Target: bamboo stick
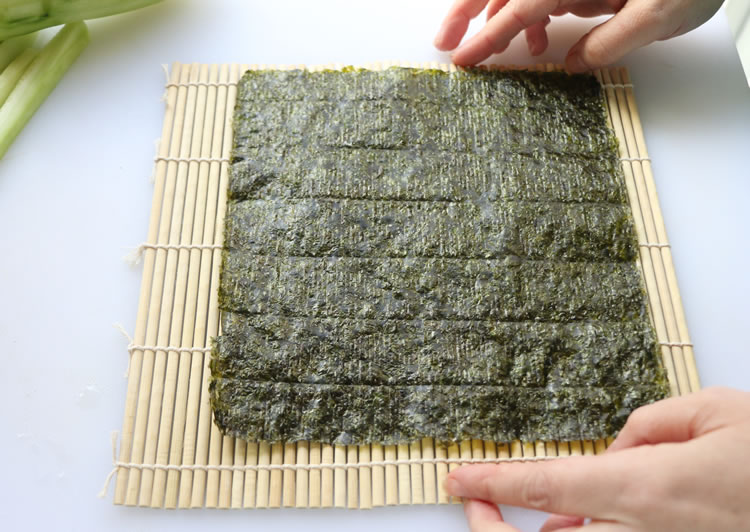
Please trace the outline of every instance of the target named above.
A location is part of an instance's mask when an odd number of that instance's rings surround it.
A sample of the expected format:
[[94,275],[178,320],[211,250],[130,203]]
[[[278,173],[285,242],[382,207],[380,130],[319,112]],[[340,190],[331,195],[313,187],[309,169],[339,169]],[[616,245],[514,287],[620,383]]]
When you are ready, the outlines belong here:
[[[256,505],[256,498],[258,477],[256,469],[255,471],[250,469],[245,472],[244,489],[242,507],[245,508],[254,508]],[[245,457],[246,455],[245,465],[258,465],[259,449],[259,444],[256,442],[248,442]]]
[[594,442],[591,440],[584,440],[583,443],[583,454],[588,456],[596,454],[595,453],[594,446]]
[[[386,504],[385,499],[385,466],[374,466],[372,470],[372,480],[373,484],[372,489],[372,503],[373,507],[383,506]],[[383,445],[377,444],[372,444],[371,449],[371,457],[374,462],[382,462],[384,459],[384,449]]]
[[570,452],[571,456],[580,456],[583,454],[583,450],[581,441],[577,440],[576,440],[569,442],[569,444]]
[[[189,465],[207,463],[208,443],[208,435],[205,428],[210,421],[210,412],[201,411],[201,393],[204,387],[204,367],[208,357],[202,353],[193,353],[191,360],[185,419],[185,431],[183,439],[181,463]],[[214,262],[219,256],[209,249],[202,249],[200,255],[200,271],[196,304],[196,315],[193,333],[192,346],[205,347],[207,342],[208,318],[211,294],[212,276],[215,270]],[[200,244],[209,245],[214,243],[220,181],[224,163],[211,162],[209,166],[208,191],[206,206],[205,224],[200,240]],[[214,133],[211,144],[210,158],[220,158],[225,150],[227,102],[228,87],[218,86],[216,93],[216,110],[214,114]],[[202,504],[204,490],[201,486],[205,481],[205,471],[198,471],[195,475],[199,480],[193,504],[193,485],[194,473],[190,470],[183,470],[179,478],[179,488],[178,507],[185,508]],[[219,84],[227,83],[229,77],[229,69],[227,65],[221,65],[219,76]],[[168,486],[176,486],[178,479],[176,474],[168,477]]]
[[[396,465],[387,465],[385,468],[385,505],[393,505],[398,504],[398,477]],[[396,445],[384,445],[385,460],[388,461],[396,460]]]
[[558,456],[562,457],[566,457],[571,455],[570,448],[568,442],[558,442],[557,446]]
[[[346,507],[347,484],[346,484],[347,470],[342,468],[336,468],[334,472],[334,506],[338,508],[342,508]],[[339,464],[346,464],[346,447],[342,445],[334,445],[334,463]]]
[[[281,471],[277,469],[271,470],[270,481],[269,508],[278,508],[281,506],[283,493],[282,488],[283,477]],[[273,443],[271,446],[271,464],[278,465],[283,463],[284,455],[284,447],[282,443]]]
[[[359,488],[358,484],[359,478],[359,472],[358,468],[349,468],[346,470],[347,484],[347,507],[351,509],[355,509],[359,507],[358,501],[359,493]],[[348,445],[346,449],[347,453],[347,464],[358,464],[358,449],[356,445]]]
[[[259,469],[258,474],[256,507],[261,508],[269,508],[269,503],[270,471],[267,469]],[[258,465],[269,465],[271,462],[271,448],[269,443],[265,442],[259,442],[258,459]]]
[[513,440],[510,444],[510,456],[513,458],[523,458],[523,443],[519,440]]
[[499,459],[507,459],[511,457],[510,445],[507,443],[497,443],[497,455]]
[[[424,504],[424,492],[423,465],[417,464],[412,464],[410,468],[411,498],[411,504]],[[412,460],[421,460],[423,455],[422,452],[422,443],[420,439],[410,444],[409,449],[409,458]]]
[[[208,378],[210,357],[205,355],[200,398],[198,433],[199,437],[196,450],[196,464],[205,464],[207,456],[209,465],[216,465],[220,459],[222,442],[222,436],[215,424],[212,423],[208,388]],[[201,506],[201,502],[205,499],[207,507],[218,504],[218,476],[216,470],[203,471],[197,470],[194,475],[191,503],[193,507]],[[215,231],[212,242],[220,246],[223,242],[223,233],[227,191],[228,165],[222,163],[218,190]],[[231,153],[232,139],[232,111],[236,94],[236,86],[229,86],[227,96],[222,152],[222,158],[228,159]],[[207,338],[215,337],[219,330],[218,290],[212,290],[209,295],[208,305],[207,328],[206,332]],[[211,286],[218,286],[221,251],[214,249],[212,257]],[[238,77],[238,65],[231,65],[229,82],[236,84]]]
[[[315,508],[321,507],[321,471],[318,469],[312,469],[309,474],[309,506]],[[318,442],[310,442],[310,464],[321,464],[321,444]]]
[[546,456],[546,446],[544,441],[539,440],[539,441],[534,442],[534,456],[538,457],[542,457]]
[[[168,250],[161,304],[159,312],[156,346],[169,346],[172,339],[177,343],[181,334],[182,311],[184,307],[184,290],[187,279],[187,270],[179,267],[188,259],[187,254],[176,250]],[[176,352],[155,351],[147,419],[145,427],[144,463],[156,463],[160,429],[169,430],[174,402],[165,397],[165,375],[168,357],[174,360],[179,356]],[[192,230],[195,194],[193,194],[197,181],[188,163],[180,162],[178,166],[175,194],[168,240],[168,244],[179,244],[190,237]],[[193,137],[202,135],[205,110],[205,89],[191,87],[188,91],[188,100],[186,112],[190,115],[185,124],[192,122],[190,134],[183,137],[180,152],[181,156],[190,156],[193,151]],[[154,478],[157,472],[147,468],[142,474],[138,505],[162,506],[163,492],[152,499]],[[190,82],[198,81],[201,75],[200,66],[193,63],[190,68]],[[165,463],[168,457],[166,453],[169,437],[166,433],[161,439],[163,459],[160,463]],[[175,312],[180,326],[175,326],[176,333],[172,333],[172,317]],[[160,421],[165,402],[169,402],[164,422]]]
[[[183,354],[171,351],[158,359],[155,367],[148,427],[145,460],[151,460],[157,464],[168,464],[170,444],[176,403],[177,371]],[[183,346],[183,322],[188,298],[195,300],[194,293],[188,291],[188,277],[191,254],[188,249],[182,249],[168,257],[168,279],[175,279],[174,283],[167,283],[172,289],[171,303],[163,306],[157,340],[159,346]],[[187,180],[179,239],[179,245],[189,245],[193,239],[197,201],[199,193],[199,163],[190,161],[185,167]],[[212,123],[206,124],[207,90],[206,86],[198,86],[197,91],[194,123],[190,143],[189,156],[193,158],[201,156],[204,132],[210,137]],[[166,492],[166,470],[158,469],[153,474],[153,485],[149,486],[149,478],[144,475],[141,491],[141,504],[159,507],[163,505]],[[208,65],[195,65],[191,68],[197,71],[197,81],[208,82]],[[169,268],[169,258],[174,258],[173,267]]]
[[603,439],[599,439],[594,441],[594,451],[596,455],[602,454],[606,451],[607,445],[605,440]]
[[[225,509],[229,507],[230,499],[231,482],[232,482],[231,471],[224,469],[218,471],[210,468],[208,476],[206,502],[206,507]],[[215,453],[209,452],[209,464],[213,466],[217,464],[224,466],[229,466],[233,465],[235,442],[234,438],[221,435],[220,431],[212,426],[212,433],[216,433],[220,435],[216,441],[221,443],[214,447]]]
[[[321,475],[322,479],[321,492],[321,506],[324,508],[329,508],[333,506],[334,480],[334,474],[333,470],[329,468],[322,469]],[[334,453],[333,446],[329,444],[324,444],[322,447],[322,451],[321,464],[334,464]]]
[[[146,349],[141,370],[141,384],[138,391],[137,408],[133,444],[133,460],[139,463],[144,463],[147,442],[146,435],[150,411],[151,387],[156,359],[164,356],[163,352],[158,353]],[[159,328],[162,304],[169,305],[172,301],[163,301],[166,276],[169,265],[168,257],[176,255],[174,250],[168,251],[160,249],[157,254],[154,270],[154,278],[149,305],[145,343],[149,346],[156,345]],[[177,212],[181,213],[182,201],[178,196],[184,187],[185,163],[179,163],[167,176],[172,187],[166,192],[157,242],[176,244],[179,233],[171,229]],[[183,126],[183,132],[177,153],[178,157],[185,157],[189,154],[190,142],[189,134],[192,128],[196,91],[188,89]],[[147,504],[141,496],[141,477],[146,478],[150,485],[153,474],[153,469],[131,471],[128,480],[126,505]],[[196,77],[192,67],[186,70],[186,81]],[[176,202],[181,209],[173,209]],[[166,296],[167,300],[171,295],[168,290]]]
[[[411,486],[411,492],[410,494],[411,504],[424,504],[424,481],[422,477],[422,464],[411,464],[409,467],[409,483]],[[422,460],[422,440],[418,440],[408,445],[409,451],[409,460]]]
[[534,442],[531,442],[525,441],[523,442],[522,443],[522,456],[527,457],[534,457],[535,455],[535,446]]
[[[468,460],[472,459],[472,444],[471,440],[464,440],[459,443],[460,458],[464,460]],[[459,503],[463,502],[461,498],[454,497],[453,500],[454,503]]]
[[484,459],[484,444],[483,440],[477,439],[471,439],[471,459]]
[[[129,462],[131,458],[138,395],[144,352],[136,349],[130,356],[126,397],[118,458],[120,462]],[[186,90],[181,91],[176,87],[172,87],[167,92],[165,117],[158,153],[159,157],[166,157],[177,150],[179,146],[186,96]],[[156,254],[155,249],[145,249],[144,254],[144,263],[134,335],[134,344],[144,346],[148,317],[150,294],[153,280]],[[159,230],[162,210],[171,204],[168,165],[164,159],[158,159],[155,166],[155,184],[147,240],[155,243]],[[124,504],[130,471],[120,466],[117,471],[114,500],[115,504]],[[182,67],[177,63],[173,66],[170,78],[170,83],[176,83],[182,78]]]
[[[422,467],[422,473],[424,488],[424,504],[437,504],[437,498],[436,465],[431,463],[425,463]],[[436,459],[435,450],[435,444],[433,438],[423,438],[421,442],[422,452],[422,457],[427,461]]]
[[[295,507],[296,484],[295,471],[288,469],[283,471],[283,507]],[[284,446],[284,464],[291,465],[295,465],[297,458],[297,443],[286,443]]]
[[558,455],[557,450],[557,442],[553,441],[546,441],[545,444],[545,455],[548,456],[556,456]]
[[[411,504],[411,489],[410,466],[406,464],[400,464],[398,467],[398,504],[402,505]],[[399,444],[397,447],[397,460],[409,460],[409,444]]]
[[[188,407],[188,395],[191,369],[197,357],[202,361],[202,352],[201,353],[181,354],[177,371],[176,383],[174,417],[168,463],[172,465],[180,465],[184,447]],[[193,248],[190,252],[189,278],[187,292],[190,296],[186,302],[184,323],[182,329],[182,337],[179,345],[186,347],[193,346],[197,316],[200,312],[198,301],[202,273],[209,270],[201,260],[201,251]],[[209,195],[211,166],[216,163],[200,163],[200,169],[198,197],[196,201],[195,227],[190,243],[194,245],[203,244],[203,234],[206,224],[214,223],[206,219],[207,210],[206,203]],[[199,156],[203,158],[210,158],[215,137],[214,132],[218,131],[215,113],[217,91],[215,87],[209,87],[208,92],[202,144]],[[178,484],[181,472],[171,469],[167,474],[165,490],[165,507],[176,508],[178,501]],[[218,68],[213,64],[208,77],[209,82],[218,82]],[[159,493],[161,480],[157,472],[155,479],[155,492]],[[167,375],[171,375],[169,367]]]
[[[444,491],[444,483],[449,471],[449,467],[447,463],[436,463],[436,474],[437,478],[436,481],[438,493],[437,494],[437,502],[440,504],[446,504],[450,503],[450,496]],[[440,460],[444,460],[448,458],[448,450],[446,446],[439,443],[435,443],[435,457]]]
[[[358,468],[359,476],[359,509],[371,509],[373,505],[372,496],[372,468],[363,466]],[[361,463],[371,462],[371,449],[369,444],[364,445],[360,445],[358,449],[359,461]]]
[[[243,507],[244,493],[244,473],[240,471],[236,471],[231,473],[230,507],[234,509],[238,509]],[[246,460],[247,442],[239,439],[235,439],[235,446],[233,464],[239,466],[245,466]]]
[[[447,448],[447,458],[450,460],[456,460],[461,458],[461,454],[460,449],[458,443],[451,443]],[[455,463],[450,463],[448,466],[448,473],[453,471],[460,466]],[[461,499],[457,497],[450,496],[450,502],[455,503],[460,503]]]
[[497,446],[496,442],[489,440],[484,441],[484,450],[485,458],[492,459],[496,459],[498,455],[497,452]]
[[[309,488],[309,470],[301,469],[296,472],[295,484],[296,490],[294,501],[297,508],[304,508],[308,507]],[[301,441],[297,443],[297,455],[294,463],[304,465],[309,464],[309,447],[310,443],[306,441]]]

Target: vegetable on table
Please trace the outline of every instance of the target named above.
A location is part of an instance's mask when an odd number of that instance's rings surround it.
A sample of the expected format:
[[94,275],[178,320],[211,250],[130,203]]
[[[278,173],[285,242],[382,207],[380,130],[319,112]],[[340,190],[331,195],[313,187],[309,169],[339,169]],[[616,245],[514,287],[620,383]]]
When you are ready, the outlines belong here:
[[68,23],[119,14],[151,5],[162,0],[0,0],[0,41],[19,35],[30,33],[42,29]]
[[4,70],[0,74],[0,107],[4,103],[29,65],[39,52],[34,49],[30,48],[25,50]]
[[89,34],[84,22],[75,22],[65,26],[43,48],[25,71],[0,109],[0,158],[2,158],[12,142],[89,42]]
[[36,34],[28,34],[17,37],[8,39],[3,42],[0,42],[0,73],[22,52],[33,45],[36,38]]

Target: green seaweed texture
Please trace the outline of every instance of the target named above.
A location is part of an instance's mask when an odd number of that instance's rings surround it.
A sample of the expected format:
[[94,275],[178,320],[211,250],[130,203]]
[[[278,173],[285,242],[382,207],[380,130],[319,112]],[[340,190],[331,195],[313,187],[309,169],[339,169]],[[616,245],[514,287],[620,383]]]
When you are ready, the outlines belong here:
[[384,71],[248,71],[238,87],[219,301],[223,329],[212,350],[210,392],[215,421],[224,432],[247,440],[271,442],[309,440],[340,444],[403,443],[429,436],[445,442],[474,438],[499,441],[596,439],[616,434],[632,409],[666,396],[668,391],[637,262],[637,244],[614,138],[607,125],[600,84],[592,76],[516,71],[443,71],[394,68]]

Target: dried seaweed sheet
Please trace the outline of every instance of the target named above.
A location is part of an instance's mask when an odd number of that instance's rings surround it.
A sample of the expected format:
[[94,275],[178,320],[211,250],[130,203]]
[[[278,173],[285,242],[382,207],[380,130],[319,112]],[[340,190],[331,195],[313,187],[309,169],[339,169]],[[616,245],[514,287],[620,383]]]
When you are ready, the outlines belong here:
[[222,431],[249,440],[280,441],[310,440],[346,444],[407,442],[430,436],[438,440],[591,439],[616,434],[633,408],[666,396],[667,389],[637,264],[637,249],[614,139],[606,124],[601,89],[595,78],[554,73],[478,71],[453,72],[396,68],[385,71],[249,71],[241,80],[238,92],[222,273],[219,290],[223,326],[212,356],[211,396],[215,419]]

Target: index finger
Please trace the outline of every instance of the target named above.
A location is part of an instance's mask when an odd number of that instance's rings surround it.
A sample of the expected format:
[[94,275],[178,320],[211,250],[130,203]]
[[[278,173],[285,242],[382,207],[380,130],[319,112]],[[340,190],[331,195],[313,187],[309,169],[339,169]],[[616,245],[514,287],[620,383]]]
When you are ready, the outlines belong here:
[[447,14],[435,39],[434,44],[440,50],[445,51],[454,49],[462,39],[468,28],[470,21],[478,15],[484,8],[489,0],[456,0]]
[[457,49],[452,58],[453,62],[458,65],[473,65],[482,61],[494,53],[505,50],[513,38],[526,28],[542,21],[560,6],[560,0],[511,0],[497,12],[478,33]]
[[488,464],[463,466],[450,473],[445,482],[445,489],[451,495],[563,514],[587,516],[611,521],[617,517],[618,496],[625,491],[630,460],[619,452],[606,455],[575,457],[550,460],[545,462]]

